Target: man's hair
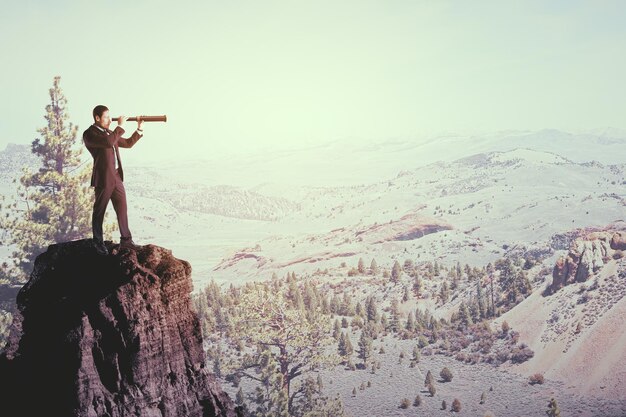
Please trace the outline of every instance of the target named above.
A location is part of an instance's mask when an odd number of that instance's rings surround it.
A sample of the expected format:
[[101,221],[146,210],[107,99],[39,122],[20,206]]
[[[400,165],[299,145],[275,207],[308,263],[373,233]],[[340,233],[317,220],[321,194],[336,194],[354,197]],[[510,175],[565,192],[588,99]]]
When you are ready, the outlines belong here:
[[93,110],[93,116],[95,122],[97,116],[101,118],[103,113],[108,110],[109,110],[106,106],[102,105],[97,105]]

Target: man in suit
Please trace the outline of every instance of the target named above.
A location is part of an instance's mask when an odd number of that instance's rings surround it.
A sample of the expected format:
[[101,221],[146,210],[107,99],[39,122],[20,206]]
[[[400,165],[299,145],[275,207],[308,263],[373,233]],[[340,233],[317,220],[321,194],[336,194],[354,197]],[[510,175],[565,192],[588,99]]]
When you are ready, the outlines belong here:
[[125,131],[122,126],[128,117],[121,116],[118,120],[118,125],[113,131],[109,130],[111,120],[108,107],[99,104],[93,110],[94,124],[83,132],[83,141],[93,158],[94,162],[90,186],[95,187],[95,199],[92,216],[93,240],[96,251],[101,255],[108,255],[108,250],[103,241],[103,222],[105,213],[109,200],[111,200],[117,216],[121,236],[120,247],[135,250],[139,247],[134,244],[128,224],[126,194],[123,183],[124,176],[119,152],[119,148],[130,148],[143,136],[142,121],[138,118],[138,127],[130,138],[121,138]]

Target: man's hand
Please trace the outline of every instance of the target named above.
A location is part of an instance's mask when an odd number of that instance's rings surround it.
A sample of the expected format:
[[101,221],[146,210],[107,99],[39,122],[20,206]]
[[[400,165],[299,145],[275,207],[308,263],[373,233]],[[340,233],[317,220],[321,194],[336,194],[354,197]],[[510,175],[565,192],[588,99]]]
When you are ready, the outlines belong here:
[[122,126],[122,124],[129,118],[123,115],[119,117],[118,122],[118,126]]
[[137,116],[137,122],[138,124],[137,129],[141,130],[142,125],[143,121],[141,118],[141,116]]

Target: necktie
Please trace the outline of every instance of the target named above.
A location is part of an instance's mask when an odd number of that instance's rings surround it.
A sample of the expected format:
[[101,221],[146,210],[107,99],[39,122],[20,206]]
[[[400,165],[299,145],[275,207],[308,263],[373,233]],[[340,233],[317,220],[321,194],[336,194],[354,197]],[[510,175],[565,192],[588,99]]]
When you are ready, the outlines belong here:
[[[116,157],[117,164],[116,168],[117,168],[122,166],[121,161],[119,154],[119,151],[117,145],[115,145],[114,148],[115,153]],[[105,130],[106,134],[109,135],[109,129]]]

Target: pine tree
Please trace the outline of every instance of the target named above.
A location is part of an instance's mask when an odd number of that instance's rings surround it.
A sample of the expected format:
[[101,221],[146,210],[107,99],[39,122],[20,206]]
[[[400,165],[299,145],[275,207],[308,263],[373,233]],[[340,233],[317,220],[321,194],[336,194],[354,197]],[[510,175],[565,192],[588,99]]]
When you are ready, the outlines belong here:
[[353,316],[355,313],[355,308],[352,302],[350,295],[346,292],[343,293],[343,298],[339,314],[345,316]]
[[[46,106],[46,126],[37,130],[41,136],[32,142],[31,151],[42,160],[38,172],[23,171],[18,192],[18,199],[1,208],[8,210],[0,219],[0,229],[7,230],[8,240],[0,242],[0,246],[12,247],[11,265],[7,265],[5,272],[9,280],[18,283],[24,282],[32,270],[35,258],[51,244],[85,238],[91,234],[91,213],[93,198],[90,187],[91,166],[82,160],[83,150],[82,144],[76,142],[78,126],[68,123],[67,100],[60,86],[60,77],[54,77],[53,86],[49,91],[51,103]],[[110,234],[110,226],[105,229]]]
[[378,320],[378,314],[376,304],[374,297],[370,295],[370,296],[367,297],[366,302],[366,313],[367,321],[377,322]]
[[359,273],[363,274],[364,272],[365,274],[365,269],[364,262],[362,258],[359,258],[358,262],[358,266],[357,268]]
[[353,347],[351,343],[350,338],[343,332],[341,332],[341,333],[338,344],[338,351],[341,356],[345,358],[351,356],[353,352]]
[[483,319],[487,317],[487,305],[484,298],[482,288],[481,281],[480,277],[476,280],[477,288],[477,299],[479,314],[479,319]]
[[416,327],[414,316],[412,311],[411,311],[408,316],[406,326],[405,325],[406,330],[412,333],[415,331],[415,327]]
[[376,259],[372,259],[370,266],[370,271],[372,275],[377,275],[379,271],[377,264],[375,260]]
[[421,290],[422,286],[420,278],[417,276],[415,276],[413,286],[413,291],[415,295],[415,297],[419,298],[421,294]]
[[444,280],[441,286],[440,295],[443,305],[444,304],[448,301],[449,297],[449,289],[446,281]]
[[393,299],[391,303],[390,312],[391,317],[390,318],[390,323],[389,323],[391,331],[396,332],[398,331],[400,323],[400,314],[399,307],[397,299]]
[[356,315],[361,317],[365,317],[365,312],[360,302],[361,301],[357,301],[355,308],[355,313]]
[[362,330],[360,338],[358,343],[359,347],[358,357],[363,361],[364,367],[367,367],[368,362],[371,358],[372,344],[372,340],[365,330]]
[[496,272],[494,268],[490,262],[485,268],[487,272],[489,280],[489,289],[490,294],[489,294],[491,301],[491,306],[489,310],[491,315],[491,317],[495,317],[496,310],[495,309],[495,302],[496,280]]
[[427,388],[428,388],[429,393],[433,398],[436,393],[436,389],[433,381],[433,383],[428,384]]
[[425,380],[424,385],[427,386],[431,384],[434,384],[434,378],[430,370],[428,370],[427,373]]
[[341,301],[338,296],[337,294],[334,294],[331,299],[330,302],[330,309],[331,313],[336,314],[341,314]]
[[346,337],[344,332],[341,332],[339,337],[338,340],[338,345],[337,349],[340,356],[345,356],[347,355],[346,342]]
[[396,260],[393,265],[391,273],[391,281],[394,283],[398,283],[402,273],[402,270],[400,265],[398,261]]
[[341,327],[338,319],[335,319],[334,324],[333,332],[333,336],[335,339],[335,340],[339,341],[339,339],[341,332]]
[[459,308],[459,317],[461,324],[467,327],[471,326],[473,323],[470,312],[467,306],[463,300]]

